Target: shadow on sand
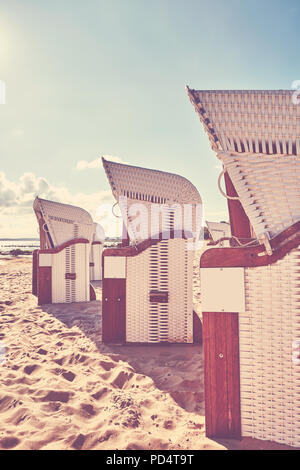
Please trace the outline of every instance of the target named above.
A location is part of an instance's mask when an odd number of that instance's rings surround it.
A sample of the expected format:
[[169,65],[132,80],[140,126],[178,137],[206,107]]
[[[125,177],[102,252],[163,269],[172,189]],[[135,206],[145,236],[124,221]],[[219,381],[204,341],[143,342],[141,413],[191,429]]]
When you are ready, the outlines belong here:
[[[150,377],[157,388],[170,394],[176,403],[185,410],[204,416],[204,378],[202,345],[169,344],[164,346],[144,345],[104,345],[101,340],[102,333],[101,298],[101,283],[97,282],[93,284],[97,295],[97,300],[88,303],[58,304],[44,305],[42,309],[69,327],[78,326],[87,337],[94,342],[101,354],[127,362],[137,373]],[[230,450],[296,450],[295,448],[268,441],[263,441],[250,438],[245,438],[241,440],[211,439]]]

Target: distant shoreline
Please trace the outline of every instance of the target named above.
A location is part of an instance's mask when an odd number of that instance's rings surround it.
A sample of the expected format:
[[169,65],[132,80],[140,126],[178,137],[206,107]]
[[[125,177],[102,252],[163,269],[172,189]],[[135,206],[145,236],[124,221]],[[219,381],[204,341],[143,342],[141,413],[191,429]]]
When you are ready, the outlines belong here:
[[0,242],[3,241],[39,241],[39,238],[0,238]]
[[[15,239],[11,238],[10,239],[6,238],[0,238],[0,257],[3,258],[21,256],[28,256],[32,255],[33,251],[40,248],[39,238],[19,238]],[[107,237],[105,240],[104,245],[105,248],[114,246],[122,241],[119,239],[111,238]],[[28,241],[29,243],[23,243]],[[35,243],[30,243],[31,242],[37,242]]]

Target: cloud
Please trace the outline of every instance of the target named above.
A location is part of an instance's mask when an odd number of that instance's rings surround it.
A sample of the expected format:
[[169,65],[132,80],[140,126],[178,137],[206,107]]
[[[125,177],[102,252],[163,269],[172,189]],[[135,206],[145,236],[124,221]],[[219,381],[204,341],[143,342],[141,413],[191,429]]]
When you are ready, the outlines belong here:
[[37,176],[33,173],[25,173],[16,181],[10,181],[6,176],[4,172],[0,172],[0,210],[1,226],[0,237],[31,236],[36,236],[36,228],[37,226],[32,207],[34,199],[37,195],[42,198],[73,205],[84,208],[90,213],[94,220],[101,223],[102,218],[106,219],[106,223],[108,228],[115,222],[111,212],[111,207],[114,201],[111,191],[100,191],[89,194],[70,192],[68,188],[52,185],[46,178]]
[[78,161],[76,167],[77,170],[83,170],[87,169],[100,168],[101,162],[100,158],[89,162],[85,160]]
[[15,204],[17,188],[15,184],[10,182],[6,179],[6,177],[5,173],[1,172],[0,173],[0,208],[3,207],[9,207]]
[[[101,157],[96,159],[89,162],[85,160],[78,161],[76,167],[77,170],[82,171],[80,170],[90,169],[94,169],[98,168],[98,169],[102,168]],[[103,155],[104,158],[113,162],[126,164],[128,163],[124,161],[119,157],[108,155]]]
[[56,189],[48,183],[45,178],[39,177],[32,173],[24,173],[17,181],[13,182],[8,180],[4,172],[0,172],[0,213],[9,211],[16,214],[20,210],[24,211],[24,208],[32,205],[33,200],[36,195],[40,195],[42,197],[51,199],[54,195]]

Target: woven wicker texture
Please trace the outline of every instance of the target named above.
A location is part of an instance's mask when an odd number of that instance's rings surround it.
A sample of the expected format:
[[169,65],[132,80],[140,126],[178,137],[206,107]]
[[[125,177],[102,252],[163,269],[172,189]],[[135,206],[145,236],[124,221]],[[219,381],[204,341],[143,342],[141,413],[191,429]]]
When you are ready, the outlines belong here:
[[273,236],[300,220],[300,156],[260,156],[256,155],[230,156],[223,154],[223,162],[232,180],[244,209],[249,218],[257,236],[265,232]]
[[[52,259],[52,303],[86,302],[90,300],[89,284],[89,245],[85,243],[78,243],[78,244],[67,247],[58,253],[50,255]],[[76,279],[66,279],[66,273],[70,273],[76,274]]]
[[[114,197],[119,204],[125,221],[130,238],[134,241],[138,241],[149,238],[153,235],[156,235],[163,231],[171,229],[175,229],[184,227],[184,205],[191,205],[194,211],[190,228],[194,233],[196,230],[196,219],[195,204],[201,204],[201,198],[197,189],[186,179],[177,175],[156,170],[152,170],[113,162],[102,159],[104,168],[111,186]],[[139,215],[141,223],[138,226],[139,230],[137,233],[137,225],[129,216],[127,224],[127,219],[129,208],[133,209],[133,204],[142,203],[145,209],[144,213]],[[181,216],[180,220],[173,216],[171,205],[181,206]],[[159,218],[155,217],[155,206],[160,209],[163,215]],[[121,207],[120,198],[125,197],[127,201],[127,207]]]
[[241,402],[242,435],[254,437],[259,439],[270,440],[294,446],[300,446],[300,396],[299,392],[300,376],[300,367],[292,359],[292,343],[300,337],[299,281],[300,251],[298,247],[281,260],[270,266],[245,269],[246,313],[239,314]]
[[189,96],[211,141],[212,147],[217,153],[229,175],[234,185],[245,211],[249,218],[257,237],[266,232],[273,236],[300,219],[300,192],[299,188],[300,174],[300,106],[293,104],[292,97],[293,91],[197,91],[188,89]]
[[[187,249],[187,241],[183,239],[163,240],[157,244],[153,245],[145,251],[133,257],[127,257],[126,318],[126,342],[140,342],[151,343],[166,342],[193,343],[192,273],[193,263],[193,252]],[[150,291],[168,292],[168,303],[150,302],[149,295]]]
[[94,225],[91,217],[89,213],[81,208],[42,199],[37,197],[34,202],[33,208],[38,219],[38,214],[41,213],[45,221],[52,240],[54,244],[54,248],[67,241],[77,238],[85,238],[92,242],[94,230]]
[[190,99],[210,139],[213,149],[217,152],[221,151],[277,154],[286,154],[295,155],[300,154],[300,107],[292,102],[293,90],[277,90],[273,91],[265,90],[228,90],[198,91],[187,88]]

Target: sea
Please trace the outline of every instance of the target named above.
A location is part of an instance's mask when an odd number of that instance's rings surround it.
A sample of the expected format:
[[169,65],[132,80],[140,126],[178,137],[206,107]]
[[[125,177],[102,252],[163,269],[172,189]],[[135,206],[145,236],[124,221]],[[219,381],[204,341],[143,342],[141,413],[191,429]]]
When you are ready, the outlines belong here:
[[[28,255],[34,250],[40,248],[40,243],[38,238],[29,238],[7,239],[0,239],[0,257],[7,256],[11,252],[15,250],[21,250],[21,252],[29,252]],[[104,246],[107,247],[114,246],[122,240],[115,238],[106,238]]]
[[31,252],[36,249],[40,248],[40,243],[38,238],[19,238],[17,239],[0,239],[0,251],[3,255],[4,254],[8,253],[13,250],[29,251]]

